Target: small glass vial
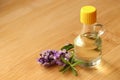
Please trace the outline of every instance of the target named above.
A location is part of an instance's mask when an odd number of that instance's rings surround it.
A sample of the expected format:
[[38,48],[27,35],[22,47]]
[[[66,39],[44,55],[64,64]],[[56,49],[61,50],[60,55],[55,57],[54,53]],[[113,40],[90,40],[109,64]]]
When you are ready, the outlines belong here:
[[102,26],[101,24],[97,24],[96,21],[96,8],[92,6],[85,6],[81,8],[80,13],[80,19],[81,23],[83,23],[82,29],[80,34],[75,38],[74,42],[75,52],[76,56],[79,60],[83,61],[83,64],[80,64],[83,66],[90,67],[100,64],[101,60],[101,56],[102,52],[101,47],[102,47],[101,43],[102,45],[102,41],[100,37],[104,32],[103,28],[102,30]]

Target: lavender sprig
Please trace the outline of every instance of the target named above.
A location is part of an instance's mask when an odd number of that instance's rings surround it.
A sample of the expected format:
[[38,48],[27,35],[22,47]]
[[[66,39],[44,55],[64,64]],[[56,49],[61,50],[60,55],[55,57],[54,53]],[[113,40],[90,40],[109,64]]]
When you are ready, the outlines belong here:
[[73,44],[68,44],[64,46],[60,49],[62,50],[56,51],[58,50],[46,50],[41,53],[40,52],[40,57],[38,61],[43,65],[47,67],[50,66],[54,65],[58,65],[63,66],[60,70],[60,72],[61,72],[65,73],[66,71],[71,70],[76,77],[78,74],[76,69],[75,66],[81,64],[82,62],[76,59],[74,54],[74,50],[71,50],[74,48]]
[[61,57],[64,57],[65,60],[69,60],[70,58],[70,53],[68,52],[64,49],[65,50],[58,50],[60,51],[53,50],[49,50],[43,51],[40,55],[40,57],[38,61],[43,65],[46,66],[51,66],[57,64],[55,65],[65,66],[65,65],[61,59]]

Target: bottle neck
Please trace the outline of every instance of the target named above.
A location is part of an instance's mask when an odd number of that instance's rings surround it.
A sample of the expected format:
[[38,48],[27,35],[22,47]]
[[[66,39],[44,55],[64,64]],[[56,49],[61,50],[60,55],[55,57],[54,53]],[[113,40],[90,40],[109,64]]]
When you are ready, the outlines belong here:
[[89,32],[93,32],[93,24],[87,25],[89,24],[83,24],[81,34],[83,34]]

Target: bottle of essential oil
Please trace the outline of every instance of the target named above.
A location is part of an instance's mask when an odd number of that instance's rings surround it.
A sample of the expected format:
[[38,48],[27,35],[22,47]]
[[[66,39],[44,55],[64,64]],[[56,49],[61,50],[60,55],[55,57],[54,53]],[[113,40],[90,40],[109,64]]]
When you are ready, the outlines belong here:
[[101,49],[102,45],[101,46],[102,42],[102,41],[100,37],[104,32],[103,28],[102,30],[102,26],[101,24],[97,24],[96,21],[96,8],[93,6],[85,6],[81,8],[80,13],[80,22],[84,25],[80,27],[82,27],[81,33],[75,38],[74,43],[76,57],[80,60],[83,61],[83,64],[80,65],[91,67],[92,66],[98,65],[101,61],[101,57],[102,51]]

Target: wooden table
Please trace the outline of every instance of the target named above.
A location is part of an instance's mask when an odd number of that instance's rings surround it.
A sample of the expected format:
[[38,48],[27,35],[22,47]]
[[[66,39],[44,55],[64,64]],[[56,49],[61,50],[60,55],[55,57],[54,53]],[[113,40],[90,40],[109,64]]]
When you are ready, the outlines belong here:
[[[103,0],[105,1],[99,0],[0,0],[0,80],[120,80],[120,26],[120,0]],[[49,49],[60,49],[60,47],[67,43],[73,43],[73,41],[76,36],[80,31],[82,25],[79,21],[79,12],[80,8],[85,5],[92,5],[96,7],[98,11],[98,22],[104,24],[104,28],[107,29],[103,37],[102,35],[103,41],[103,57],[101,65],[96,69],[90,69],[86,68],[78,67],[77,68],[79,75],[80,76],[75,76],[69,72],[63,74],[59,72],[59,67],[55,67],[45,68],[37,63],[37,59],[39,58],[39,53],[44,50]]]

